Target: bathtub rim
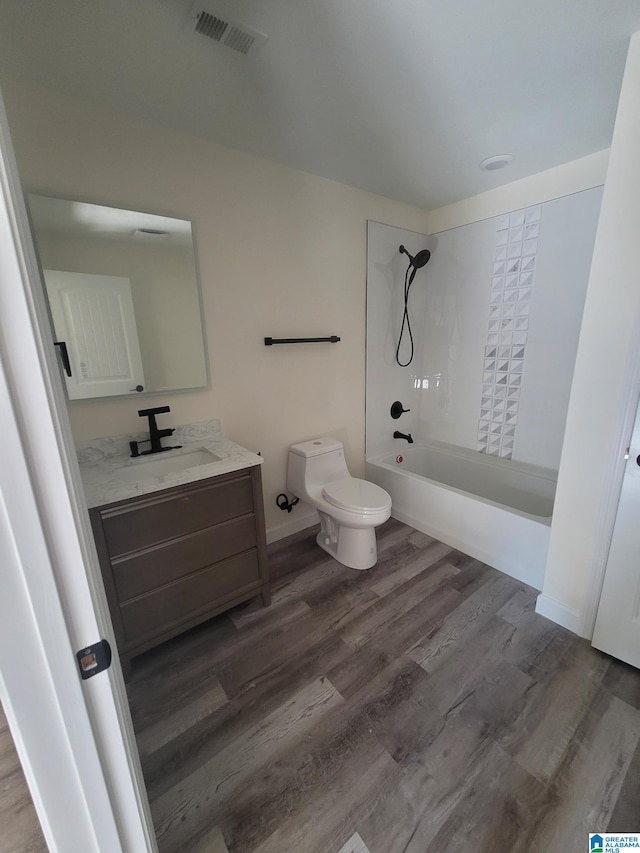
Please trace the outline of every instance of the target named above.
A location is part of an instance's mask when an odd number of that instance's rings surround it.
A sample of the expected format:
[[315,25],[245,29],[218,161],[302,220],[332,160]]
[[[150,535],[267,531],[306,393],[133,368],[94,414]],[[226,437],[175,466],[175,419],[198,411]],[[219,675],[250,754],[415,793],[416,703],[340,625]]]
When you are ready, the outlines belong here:
[[[365,458],[365,464],[377,465],[420,482],[425,482],[435,486],[520,516],[550,527],[553,515],[553,509],[549,516],[536,515],[508,505],[419,474],[404,468],[399,471],[401,463],[396,463],[394,457],[407,452],[407,448],[394,448]],[[485,454],[434,440],[435,441],[416,441],[409,450],[426,450],[433,448],[457,457],[468,458],[476,464],[516,471],[525,475],[557,483],[557,475],[554,471],[536,466],[530,466],[526,463],[520,463],[493,457],[486,458]]]

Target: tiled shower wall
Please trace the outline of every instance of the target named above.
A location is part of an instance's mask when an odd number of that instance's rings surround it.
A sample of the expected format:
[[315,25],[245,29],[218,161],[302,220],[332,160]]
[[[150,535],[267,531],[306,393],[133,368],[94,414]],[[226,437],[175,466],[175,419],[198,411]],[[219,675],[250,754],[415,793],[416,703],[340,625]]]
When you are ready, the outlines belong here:
[[499,216],[496,221],[496,245],[492,273],[487,340],[484,353],[483,380],[478,430],[477,451],[512,459],[516,437],[520,395],[522,390],[527,338],[535,277],[535,267],[540,233],[541,205]]
[[[416,441],[432,439],[557,471],[581,319],[601,199],[600,187],[426,237],[377,223],[369,223],[367,297],[367,453],[371,455],[392,449],[402,450],[403,442],[391,438],[394,430],[410,433]],[[402,286],[407,259],[397,253],[401,242],[413,253],[426,246],[432,253],[430,263],[416,274],[409,302],[416,354],[409,368],[398,367],[393,360],[402,317]],[[397,421],[390,419],[389,406],[398,398],[409,411]]]

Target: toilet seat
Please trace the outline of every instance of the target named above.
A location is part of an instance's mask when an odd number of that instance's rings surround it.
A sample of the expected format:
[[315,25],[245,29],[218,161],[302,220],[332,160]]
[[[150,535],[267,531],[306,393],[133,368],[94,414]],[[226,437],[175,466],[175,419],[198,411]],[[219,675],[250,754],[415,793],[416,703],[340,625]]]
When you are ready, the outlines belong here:
[[349,478],[326,485],[323,489],[323,496],[330,504],[344,510],[363,514],[384,511],[391,508],[391,498],[385,490],[373,483],[356,478]]

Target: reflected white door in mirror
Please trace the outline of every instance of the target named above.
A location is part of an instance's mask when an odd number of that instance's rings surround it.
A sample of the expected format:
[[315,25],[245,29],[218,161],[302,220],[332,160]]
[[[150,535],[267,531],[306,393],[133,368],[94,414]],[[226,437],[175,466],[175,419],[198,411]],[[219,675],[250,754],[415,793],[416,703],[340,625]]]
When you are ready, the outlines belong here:
[[71,200],[31,194],[28,198],[35,238],[43,270],[55,340],[59,345],[68,397],[74,400],[202,388],[208,385],[206,348],[191,222],[187,220]]
[[56,340],[65,344],[68,361],[65,378],[69,399],[121,395],[144,390],[144,376],[129,278],[52,270],[43,270]]

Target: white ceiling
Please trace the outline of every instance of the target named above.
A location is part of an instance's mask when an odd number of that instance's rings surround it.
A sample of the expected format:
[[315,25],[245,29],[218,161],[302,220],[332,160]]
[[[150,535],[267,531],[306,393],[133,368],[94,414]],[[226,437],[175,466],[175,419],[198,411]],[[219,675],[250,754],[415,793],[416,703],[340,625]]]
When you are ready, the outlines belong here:
[[[209,7],[268,35],[268,41],[255,55],[244,57],[193,32],[186,26],[193,0],[0,0],[0,76],[30,80],[75,96],[111,105],[161,124],[260,155],[300,169],[431,209],[608,147],[630,34],[640,29],[639,0],[277,0],[207,0]],[[488,173],[477,169],[479,160],[498,153],[512,154],[515,162],[500,172]]]

